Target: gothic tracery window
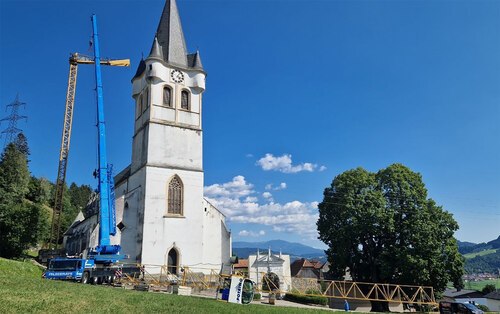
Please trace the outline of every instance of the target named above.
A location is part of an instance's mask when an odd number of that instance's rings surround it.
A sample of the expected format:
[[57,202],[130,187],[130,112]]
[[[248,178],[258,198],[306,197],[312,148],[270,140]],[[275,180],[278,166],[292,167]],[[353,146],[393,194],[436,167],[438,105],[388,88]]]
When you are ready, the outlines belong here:
[[183,186],[181,180],[176,174],[171,180],[168,186],[168,207],[167,214],[182,215],[183,213]]
[[181,108],[186,110],[190,110],[190,105],[189,92],[185,90],[184,89],[181,93]]
[[172,98],[171,100],[172,91],[170,87],[166,86],[165,86],[163,90],[163,105],[168,107],[172,107]]

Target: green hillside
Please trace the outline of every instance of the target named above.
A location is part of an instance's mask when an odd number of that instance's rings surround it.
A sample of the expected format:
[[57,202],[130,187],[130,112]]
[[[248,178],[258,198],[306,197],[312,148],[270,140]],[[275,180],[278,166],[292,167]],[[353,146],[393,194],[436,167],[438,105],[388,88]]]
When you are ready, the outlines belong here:
[[487,249],[482,251],[471,253],[465,254],[463,255],[466,259],[470,259],[475,257],[478,256],[482,256],[495,253],[498,250],[496,249]]
[[237,305],[205,298],[180,296],[167,294],[142,292],[126,290],[104,286],[83,285],[78,283],[45,280],[41,279],[41,271],[35,266],[28,262],[19,262],[0,258],[0,313],[26,313],[31,312],[78,313],[198,313],[316,313],[323,310],[311,310],[300,308],[276,307],[257,305]]
[[500,235],[497,239],[484,243],[474,244],[476,243],[458,241],[459,252],[465,257],[466,261],[464,266],[466,273],[472,274],[473,273],[496,273],[500,267]]

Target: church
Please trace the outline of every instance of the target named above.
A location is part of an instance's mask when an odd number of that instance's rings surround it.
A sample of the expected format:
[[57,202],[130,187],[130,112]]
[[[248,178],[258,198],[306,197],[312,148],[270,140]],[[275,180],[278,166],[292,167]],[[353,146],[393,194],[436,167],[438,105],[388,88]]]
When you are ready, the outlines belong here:
[[[199,52],[188,54],[177,6],[175,0],[167,0],[165,4],[149,55],[146,59],[142,59],[132,80],[132,97],[135,102],[135,116],[129,120],[134,123],[132,146],[132,159],[130,165],[115,176],[115,192],[117,235],[112,237],[112,244],[121,244],[121,253],[129,256],[123,263],[142,263],[150,273],[160,272],[160,266],[165,265],[171,273],[179,273],[181,265],[208,272],[212,269],[220,269],[222,264],[229,261],[231,253],[231,234],[227,228],[224,215],[203,197],[204,179],[203,164],[202,97],[205,87],[206,76]],[[64,236],[65,248],[69,254],[86,254],[88,248],[98,245],[98,213],[97,198],[89,204],[85,218],[81,213]]]

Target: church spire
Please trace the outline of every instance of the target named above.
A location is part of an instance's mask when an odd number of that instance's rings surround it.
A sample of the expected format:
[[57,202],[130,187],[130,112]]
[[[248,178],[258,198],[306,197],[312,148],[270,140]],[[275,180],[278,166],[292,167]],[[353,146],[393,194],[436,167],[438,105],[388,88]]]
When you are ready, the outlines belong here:
[[[187,67],[187,50],[181,23],[176,2],[175,0],[166,0],[160,21],[158,26],[156,35],[157,41],[162,50],[163,58],[165,62]],[[153,48],[156,43],[156,39],[153,44]]]
[[163,53],[161,48],[159,44],[156,35],[149,55],[148,58],[156,58],[163,59]]

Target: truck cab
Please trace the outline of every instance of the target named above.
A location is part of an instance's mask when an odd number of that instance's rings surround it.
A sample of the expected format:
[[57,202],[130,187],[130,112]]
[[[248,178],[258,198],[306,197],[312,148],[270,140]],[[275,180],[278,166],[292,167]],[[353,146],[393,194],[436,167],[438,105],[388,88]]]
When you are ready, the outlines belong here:
[[42,277],[48,279],[69,280],[73,280],[77,281],[81,280],[85,267],[90,267],[94,266],[87,263],[91,261],[85,259],[69,258],[55,258],[50,260],[49,261],[48,266],[42,275]]

